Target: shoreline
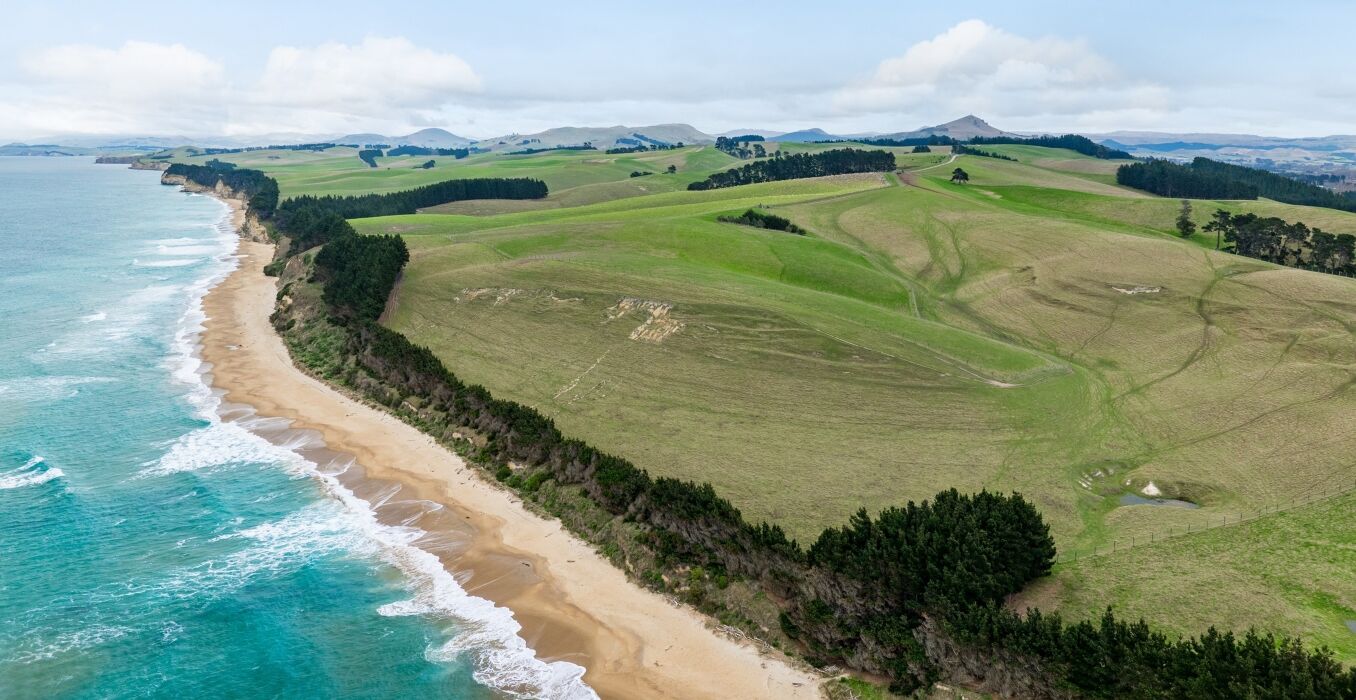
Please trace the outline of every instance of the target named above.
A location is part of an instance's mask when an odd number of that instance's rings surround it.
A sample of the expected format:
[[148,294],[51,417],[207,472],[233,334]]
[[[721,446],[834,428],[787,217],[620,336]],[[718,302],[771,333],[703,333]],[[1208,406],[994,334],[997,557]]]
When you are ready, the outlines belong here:
[[[272,257],[273,245],[246,239],[244,209],[236,199],[217,197],[231,207],[232,226],[237,235],[238,267],[209,291],[201,304],[206,318],[198,352],[226,403],[248,406],[256,416],[290,420],[290,429],[318,433],[327,452],[351,456],[359,467],[344,483],[366,501],[394,483],[401,496],[376,509],[380,518],[418,527],[443,546],[427,547],[468,593],[509,609],[522,628],[519,634],[543,661],[569,661],[585,668],[584,680],[603,698],[673,698],[716,697],[818,698],[820,678],[711,631],[706,617],[631,583],[621,571],[555,522],[525,509],[515,495],[485,481],[480,472],[424,434],[391,415],[354,400],[296,368],[269,320],[276,294],[276,279],[263,275],[262,268]],[[429,501],[445,507],[422,513],[399,509],[413,500]]]

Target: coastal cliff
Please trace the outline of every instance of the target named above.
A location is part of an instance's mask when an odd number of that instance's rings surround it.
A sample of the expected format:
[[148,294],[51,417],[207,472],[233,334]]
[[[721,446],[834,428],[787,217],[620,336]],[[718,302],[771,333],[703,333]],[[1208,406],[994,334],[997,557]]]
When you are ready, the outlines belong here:
[[[243,238],[252,242],[267,243],[273,242],[268,230],[259,217],[248,205],[249,198],[244,194],[236,191],[222,182],[218,182],[215,187],[207,187],[189,180],[184,176],[171,173],[167,171],[161,175],[161,184],[168,186],[179,186],[185,191],[212,195],[226,202],[238,216],[237,228]],[[136,167],[139,163],[134,163],[132,167]]]

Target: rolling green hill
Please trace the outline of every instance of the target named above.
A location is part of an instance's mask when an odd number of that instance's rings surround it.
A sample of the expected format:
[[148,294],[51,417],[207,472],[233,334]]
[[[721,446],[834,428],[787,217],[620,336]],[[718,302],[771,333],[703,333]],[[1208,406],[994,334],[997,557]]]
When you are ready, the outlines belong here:
[[[1137,538],[1136,548],[1060,564],[1027,598],[1078,617],[1097,615],[1107,603],[1176,631],[1255,625],[1329,644],[1346,662],[1356,660],[1356,639],[1344,622],[1356,618],[1348,500],[1324,501],[1243,524],[1143,545],[1151,533],[1215,525],[1236,514],[1286,507],[1314,491],[1356,481],[1350,453],[1356,358],[1356,282],[1213,251],[1213,237],[1178,238],[1171,232],[1178,204],[1114,185],[1115,163],[1056,149],[1005,145],[984,147],[1018,160],[897,152],[903,173],[778,182],[703,192],[684,192],[685,184],[740,162],[708,147],[621,156],[584,152],[476,156],[419,171],[412,159],[382,159],[374,170],[340,148],[319,155],[258,152],[225,159],[278,176],[285,195],[396,190],[452,177],[516,176],[544,178],[553,193],[541,202],[462,202],[413,215],[353,221],[361,233],[401,233],[413,254],[387,324],[432,348],[457,375],[551,415],[564,432],[626,457],[653,474],[711,482],[751,518],[778,522],[802,540],[854,513],[926,498],[944,488],[1018,490],[1039,506],[1064,553],[1084,552]],[[1356,214],[1260,202],[1195,202],[1199,224],[1217,207],[1280,216],[1337,232],[1356,232]],[[753,207],[788,218],[809,232],[805,237],[719,221]],[[1122,497],[1146,491],[1199,506],[1122,505]],[[673,163],[679,173],[630,178],[633,169],[660,172]],[[947,181],[958,165],[971,174],[968,186]],[[781,144],[791,152],[823,145]]]

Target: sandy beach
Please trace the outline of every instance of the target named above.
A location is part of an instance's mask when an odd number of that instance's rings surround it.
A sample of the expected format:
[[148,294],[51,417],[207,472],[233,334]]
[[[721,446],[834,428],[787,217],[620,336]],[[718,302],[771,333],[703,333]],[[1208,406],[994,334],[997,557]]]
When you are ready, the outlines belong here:
[[[291,419],[294,428],[313,430],[322,436],[327,449],[353,456],[368,478],[398,482],[421,498],[443,504],[452,515],[459,544],[453,552],[435,552],[470,592],[510,609],[523,628],[522,635],[543,659],[566,659],[586,668],[585,680],[604,698],[819,698],[818,678],[707,629],[707,618],[628,582],[624,574],[555,522],[528,511],[514,495],[483,480],[478,471],[425,435],[388,414],[351,399],[295,368],[283,343],[269,323],[276,292],[276,279],[265,276],[261,269],[272,258],[272,245],[240,240],[240,267],[205,297],[206,326],[200,350],[227,402],[252,406],[258,415]],[[237,231],[245,220],[238,203],[226,200],[233,206]]]

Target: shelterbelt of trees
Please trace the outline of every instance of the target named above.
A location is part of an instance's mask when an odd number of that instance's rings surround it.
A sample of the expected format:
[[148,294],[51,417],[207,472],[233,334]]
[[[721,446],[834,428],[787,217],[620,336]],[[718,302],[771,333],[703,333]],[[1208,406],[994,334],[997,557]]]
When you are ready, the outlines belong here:
[[387,150],[387,156],[394,157],[409,155],[421,156],[425,155],[450,156],[456,159],[462,159],[470,156],[471,148],[436,148],[408,145],[404,145]]
[[968,143],[975,145],[996,145],[1009,144],[1037,146],[1072,150],[1081,154],[1101,159],[1132,159],[1131,154],[1099,144],[1081,135],[1067,134],[1059,136],[1047,136],[1025,137],[1001,136],[989,137],[977,136],[970,139]]
[[688,184],[688,190],[708,190],[763,182],[865,172],[887,172],[895,169],[895,156],[887,151],[845,148],[812,153],[797,154],[760,161],[711,175],[704,180]]
[[901,139],[883,138],[867,138],[860,141],[869,145],[896,147],[923,146],[962,146],[966,144],[975,145],[1024,145],[1066,149],[1100,159],[1133,159],[1129,153],[1099,144],[1081,135],[1069,134],[1058,136],[1039,136],[1031,137],[1009,136],[999,136],[989,137],[977,136],[965,141],[942,135],[934,135]]
[[1289,223],[1277,217],[1260,217],[1253,213],[1233,214],[1224,210],[1217,210],[1203,229],[1207,232],[1214,232],[1238,254],[1288,266],[1325,272],[1332,274],[1356,275],[1356,235],[1346,233],[1332,234],[1315,227],[1311,229],[1302,222]]
[[1256,199],[1260,196],[1291,204],[1317,206],[1356,212],[1356,198],[1260,169],[1223,163],[1199,156],[1188,165],[1157,159],[1121,166],[1116,173],[1117,183],[1163,196],[1202,199]]
[[979,149],[963,144],[958,143],[952,147],[954,153],[960,155],[971,155],[1011,161],[1016,161],[1017,159],[1011,157],[1000,153]]
[[718,220],[722,222],[739,224],[754,227],[783,231],[803,236],[807,231],[793,223],[788,219],[756,210],[752,208],[737,216],[719,216]]
[[292,240],[292,252],[298,252],[322,244],[336,236],[336,232],[347,226],[346,219],[414,213],[420,208],[451,202],[475,199],[538,199],[547,196],[547,185],[540,180],[521,178],[482,178],[449,180],[395,193],[348,196],[319,196],[305,195],[286,200],[276,211],[276,226]]
[[[1100,624],[1068,624],[1032,611],[1022,618],[1002,608],[1003,599],[1050,571],[1055,555],[1054,543],[1039,512],[1019,494],[941,492],[933,500],[887,509],[874,518],[862,510],[841,528],[827,528],[807,550],[771,523],[751,524],[709,485],[654,477],[625,460],[563,435],[549,418],[527,406],[494,398],[483,386],[464,384],[430,350],[375,322],[409,256],[399,236],[357,236],[347,222],[326,218],[342,211],[382,211],[385,197],[402,204],[432,196],[413,190],[386,195],[313,199],[297,211],[329,209],[303,217],[285,207],[272,210],[276,233],[325,245],[314,259],[313,279],[321,284],[325,311],[321,318],[298,318],[280,306],[273,320],[284,334],[298,324],[328,323],[340,333],[341,352],[331,376],[414,421],[421,429],[446,440],[463,428],[485,438],[474,460],[497,468],[499,478],[525,491],[550,481],[578,488],[595,507],[642,530],[644,543],[659,561],[725,572],[755,582],[780,606],[782,631],[799,642],[813,663],[837,663],[890,677],[895,690],[907,691],[948,676],[975,659],[1023,696],[1040,697],[1356,698],[1356,670],[1344,670],[1327,652],[1306,650],[1296,641],[1208,632],[1198,639],[1170,640],[1144,625],[1119,622],[1108,612]],[[245,174],[237,181],[258,188],[258,171],[231,171]],[[525,481],[511,476],[510,462],[531,473]],[[521,192],[546,192],[524,184]]]

